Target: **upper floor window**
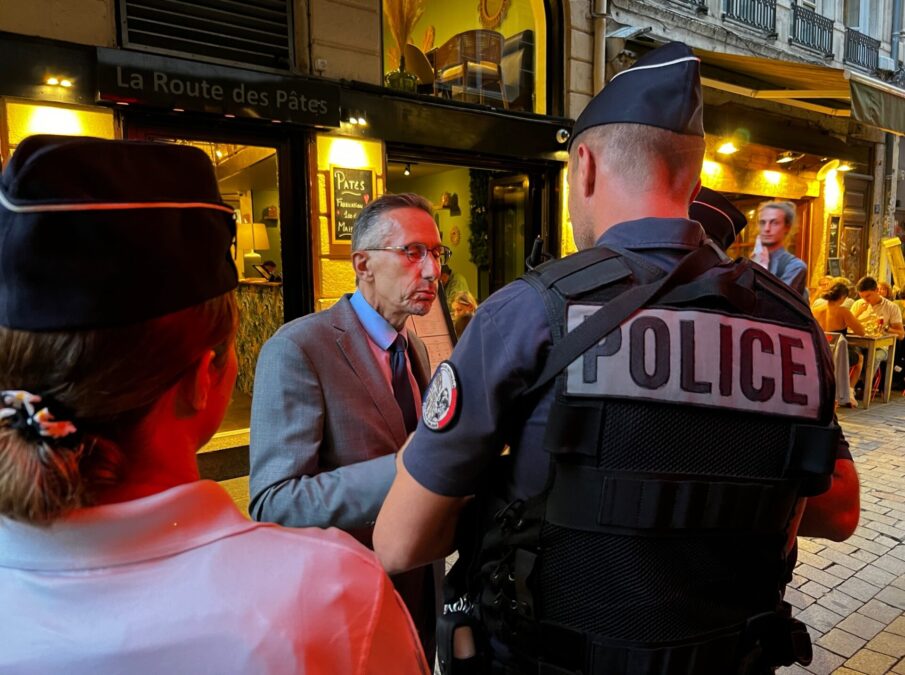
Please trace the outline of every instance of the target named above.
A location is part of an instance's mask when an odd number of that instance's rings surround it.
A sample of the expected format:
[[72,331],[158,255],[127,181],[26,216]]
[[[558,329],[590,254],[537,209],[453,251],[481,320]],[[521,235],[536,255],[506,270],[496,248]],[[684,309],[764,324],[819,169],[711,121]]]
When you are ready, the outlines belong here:
[[546,113],[546,50],[547,36],[544,4],[542,0],[480,0],[466,3],[443,0],[383,0],[383,47],[385,79],[387,86],[451,99],[483,104],[510,110]]
[[870,0],[845,0],[844,7],[844,22],[846,27],[867,35],[873,36],[871,23]]
[[249,0],[242,2],[231,0],[200,0],[196,2],[185,2],[181,0],[119,0],[122,46],[172,54],[201,57],[212,61],[260,66],[289,71],[293,61],[292,38],[292,13],[290,0]]

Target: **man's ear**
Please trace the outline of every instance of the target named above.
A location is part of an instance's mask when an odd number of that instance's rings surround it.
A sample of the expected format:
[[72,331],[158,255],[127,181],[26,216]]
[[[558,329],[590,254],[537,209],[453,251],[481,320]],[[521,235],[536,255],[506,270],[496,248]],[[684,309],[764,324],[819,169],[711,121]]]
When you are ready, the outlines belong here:
[[580,142],[576,154],[578,162],[578,187],[580,191],[579,196],[583,199],[589,199],[594,193],[596,187],[597,173],[596,159],[592,151],[588,145]]
[[213,350],[209,350],[197,361],[195,365],[186,375],[183,381],[184,391],[184,398],[193,412],[198,412],[206,408],[212,386],[218,376],[219,370],[214,362],[216,355]]
[[370,268],[370,256],[365,252],[359,252],[361,251],[352,253],[352,258],[353,268],[359,281],[365,281],[369,280],[373,277],[373,273]]

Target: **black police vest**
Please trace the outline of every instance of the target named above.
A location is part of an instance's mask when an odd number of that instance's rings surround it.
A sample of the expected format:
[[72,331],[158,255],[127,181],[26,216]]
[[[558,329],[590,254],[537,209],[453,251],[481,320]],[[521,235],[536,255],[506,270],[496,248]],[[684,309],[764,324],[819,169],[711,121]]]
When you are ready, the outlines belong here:
[[[781,594],[791,573],[788,531],[799,499],[827,490],[838,446],[838,429],[833,420],[834,378],[826,340],[803,301],[775,277],[747,261],[724,262],[696,280],[672,290],[635,313],[558,375],[544,442],[551,459],[550,480],[539,498],[484,508],[487,523],[470,571],[483,625],[508,648],[515,673],[699,673],[768,672],[773,665],[810,661],[810,642],[802,624],[791,620]],[[630,252],[596,248],[541,266],[524,277],[544,296],[555,347],[564,334],[628,288],[655,280],[664,273]]]

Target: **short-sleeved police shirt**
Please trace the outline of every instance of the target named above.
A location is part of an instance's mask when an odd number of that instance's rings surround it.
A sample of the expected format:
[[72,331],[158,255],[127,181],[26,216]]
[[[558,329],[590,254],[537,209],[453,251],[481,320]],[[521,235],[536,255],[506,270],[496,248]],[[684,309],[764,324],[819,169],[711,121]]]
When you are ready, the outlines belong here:
[[[543,488],[547,477],[549,461],[542,445],[546,423],[554,396],[553,387],[549,388],[537,405],[523,396],[539,375],[552,344],[551,332],[542,298],[527,282],[519,280],[508,285],[482,303],[450,358],[457,375],[461,408],[455,422],[442,431],[432,431],[421,422],[404,455],[405,466],[418,483],[434,493],[449,496],[465,496],[475,493],[489,465],[507,443],[516,448],[509,492],[513,498],[524,498],[539,493]],[[685,254],[701,245],[705,235],[699,224],[690,220],[650,218],[620,223],[607,230],[596,245],[635,252],[646,261],[666,270],[672,269]],[[839,456],[848,455],[846,443]]]

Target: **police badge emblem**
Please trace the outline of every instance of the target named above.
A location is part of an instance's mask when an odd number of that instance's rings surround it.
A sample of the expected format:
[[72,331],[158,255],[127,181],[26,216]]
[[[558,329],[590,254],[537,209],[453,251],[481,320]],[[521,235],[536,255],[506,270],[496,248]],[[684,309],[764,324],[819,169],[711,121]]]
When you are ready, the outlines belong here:
[[422,408],[422,420],[427,427],[433,431],[442,431],[448,428],[454,423],[459,411],[459,383],[455,369],[449,361],[443,361],[439,365],[426,391]]

